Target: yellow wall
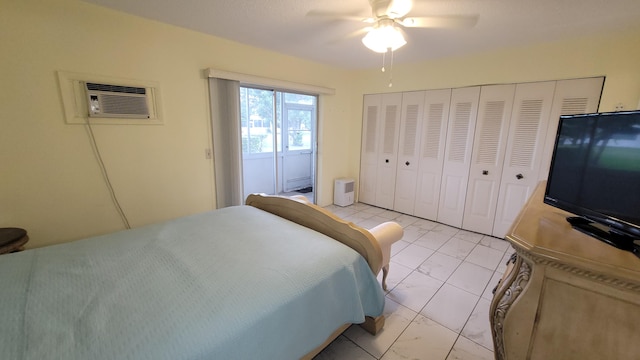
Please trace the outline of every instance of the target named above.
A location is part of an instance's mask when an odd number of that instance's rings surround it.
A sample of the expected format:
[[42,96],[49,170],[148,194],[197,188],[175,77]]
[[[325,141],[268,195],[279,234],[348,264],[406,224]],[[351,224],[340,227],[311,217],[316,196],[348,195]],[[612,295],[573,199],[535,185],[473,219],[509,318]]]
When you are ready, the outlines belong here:
[[490,84],[528,82],[600,76],[605,75],[606,81],[600,111],[613,111],[615,105],[621,103],[628,109],[636,109],[640,98],[640,24],[634,28],[626,31],[542,44],[532,46],[511,48],[460,58],[439,60],[414,64],[395,66],[393,70],[393,88],[387,88],[388,77],[377,69],[359,72],[359,92],[370,93],[446,88]]
[[[614,111],[616,104],[622,104],[626,110],[640,109],[640,26],[625,31],[524,47],[500,50],[461,58],[445,59],[406,65],[395,65],[393,69],[393,86],[388,88],[389,75],[377,69],[358,72],[358,82],[356,92],[360,102],[353,119],[358,122],[358,129],[362,124],[362,103],[361,94],[396,92],[419,90],[450,88],[490,84],[513,83],[606,76],[599,112]],[[348,152],[357,157],[352,163],[356,173],[359,162],[360,142],[354,142]]]
[[332,179],[348,172],[351,165],[343,154],[351,134],[342,131],[351,111],[352,75],[347,72],[127,15],[75,0],[38,1],[34,0],[0,0],[0,37],[2,64],[0,68],[0,123],[0,225],[27,228],[31,239],[27,247],[58,243],[125,228],[115,209],[91,146],[85,125],[66,125],[55,72],[62,71],[155,81],[160,84],[164,125],[97,125],[93,127],[98,145],[119,201],[133,227],[212,209],[215,199],[212,162],[205,158],[205,148],[211,148],[207,82],[202,71],[208,67],[307,84],[336,88],[336,95],[322,97],[320,111],[324,115],[318,137],[324,142],[332,145],[320,147],[320,188],[325,189],[323,201],[328,205],[332,196]]
[[[31,239],[29,247],[58,243],[123,229],[92,150],[85,125],[66,125],[55,72],[64,71],[154,81],[160,84],[164,125],[95,125],[94,133],[114,188],[124,211],[134,227],[214,208],[215,200],[212,162],[205,158],[205,148],[211,148],[207,85],[202,71],[208,67],[337,89],[335,95],[322,97],[320,104],[318,199],[321,206],[332,202],[333,178],[343,176],[358,177],[362,94],[390,91],[380,70],[352,71],[329,67],[116,12],[76,0],[0,0],[1,87],[0,95],[0,225],[27,228]],[[640,29],[625,33],[502,51],[458,59],[451,59],[394,67],[394,91],[441,88],[494,83],[530,81],[605,75],[607,79],[600,109],[606,111],[621,101],[628,108],[636,107],[640,96],[640,51],[637,47]]]

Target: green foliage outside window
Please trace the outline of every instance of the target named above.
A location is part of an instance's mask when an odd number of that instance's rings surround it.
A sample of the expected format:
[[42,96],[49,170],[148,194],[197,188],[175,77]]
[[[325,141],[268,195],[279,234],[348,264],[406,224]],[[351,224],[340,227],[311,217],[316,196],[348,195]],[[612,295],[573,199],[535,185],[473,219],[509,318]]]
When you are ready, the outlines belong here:
[[262,153],[262,146],[264,139],[268,136],[264,135],[254,135],[250,137],[243,136],[242,141],[242,149],[243,153]]
[[296,131],[291,133],[292,138],[292,142],[294,146],[302,146],[303,144],[303,137],[302,132],[298,131]]

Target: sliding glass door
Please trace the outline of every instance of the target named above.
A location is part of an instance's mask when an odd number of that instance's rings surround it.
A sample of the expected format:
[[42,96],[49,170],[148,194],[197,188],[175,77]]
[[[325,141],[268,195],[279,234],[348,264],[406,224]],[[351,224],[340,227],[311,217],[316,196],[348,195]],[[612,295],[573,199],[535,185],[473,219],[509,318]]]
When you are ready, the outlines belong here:
[[315,146],[316,142],[317,100],[316,96],[241,86],[240,91],[243,161],[243,179],[244,197],[251,193],[281,194],[302,193],[310,194],[312,201],[315,178],[316,156]]
[[275,194],[276,184],[275,155],[280,144],[277,133],[275,110],[275,91],[240,87],[240,104],[242,144],[243,174],[243,198],[252,193],[258,193]]

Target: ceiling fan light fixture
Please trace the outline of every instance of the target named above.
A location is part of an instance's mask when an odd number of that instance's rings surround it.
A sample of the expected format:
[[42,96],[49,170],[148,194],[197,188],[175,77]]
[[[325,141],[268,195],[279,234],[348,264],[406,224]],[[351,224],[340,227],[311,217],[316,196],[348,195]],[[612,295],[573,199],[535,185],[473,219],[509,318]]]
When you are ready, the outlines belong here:
[[390,50],[394,51],[406,44],[406,41],[401,31],[391,24],[392,25],[383,25],[375,28],[368,32],[366,36],[362,40],[363,44],[372,51],[380,53],[385,53]]

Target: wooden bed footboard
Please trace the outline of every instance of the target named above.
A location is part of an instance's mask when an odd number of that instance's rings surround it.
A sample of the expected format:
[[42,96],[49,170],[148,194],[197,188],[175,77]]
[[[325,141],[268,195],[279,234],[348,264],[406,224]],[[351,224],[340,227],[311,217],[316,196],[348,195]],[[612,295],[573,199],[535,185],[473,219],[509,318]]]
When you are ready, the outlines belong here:
[[[353,324],[344,324],[344,325],[335,330],[325,341],[324,343],[316,348],[312,351],[301,358],[301,360],[311,360],[325,348],[334,340]],[[365,330],[373,335],[375,335],[381,330],[384,325],[385,319],[383,315],[376,317],[371,317],[367,316],[364,323],[358,324],[360,326]]]
[[259,194],[250,194],[246,200],[246,204],[274,214],[324,234],[352,248],[366,259],[369,266],[374,274],[378,274],[382,266],[383,257],[379,243],[369,231],[350,222],[346,222],[330,212],[310,202],[297,198]]
[[[378,241],[369,231],[350,222],[346,222],[330,212],[310,202],[305,198],[276,196],[260,194],[250,194],[246,200],[246,204],[274,214],[324,234],[350,247],[365,258],[374,275],[378,274],[382,267],[383,257],[381,248]],[[365,323],[358,324],[366,331],[375,335],[381,330],[385,322],[384,315],[376,317],[365,316]],[[333,332],[324,342],[301,359],[311,359],[320,352],[348,328],[352,324],[345,324]]]

